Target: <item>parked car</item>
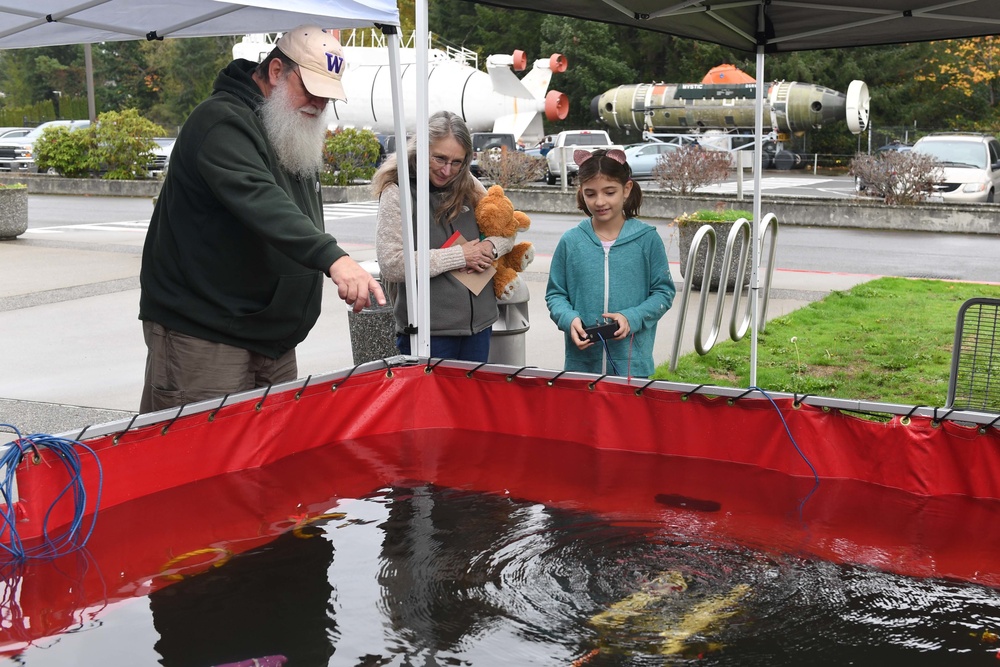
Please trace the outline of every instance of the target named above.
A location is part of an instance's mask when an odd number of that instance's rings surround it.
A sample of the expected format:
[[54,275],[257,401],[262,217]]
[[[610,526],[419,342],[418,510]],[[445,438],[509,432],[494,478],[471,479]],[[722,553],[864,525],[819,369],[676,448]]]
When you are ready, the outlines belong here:
[[379,155],[374,166],[377,168],[383,163],[387,156],[396,152],[396,135],[393,133],[376,133],[376,138],[380,144]]
[[893,141],[876,149],[875,153],[880,154],[888,152],[906,152],[912,149],[912,145],[897,141]]
[[175,142],[175,138],[163,137],[158,137],[153,139],[157,146],[153,151],[153,160],[147,167],[148,172],[152,175],[161,174],[166,171],[173,146]]
[[51,127],[64,126],[74,129],[84,128],[90,125],[90,120],[57,120],[43,123],[21,137],[6,139],[0,139],[0,171],[21,172],[33,172],[37,171],[34,158],[34,145],[36,140],[40,138],[45,129]]
[[995,137],[980,133],[944,132],[925,135],[914,144],[912,150],[937,158],[944,175],[944,181],[935,186],[934,198],[949,202],[994,202],[997,190],[1000,186],[1000,142]]
[[28,127],[0,127],[0,140],[9,138],[12,139],[24,136],[30,132],[34,128]]
[[652,177],[653,170],[662,156],[679,150],[680,146],[672,143],[650,142],[652,143],[634,144],[625,148],[626,161],[631,169],[633,178],[639,179]]
[[560,178],[565,165],[567,185],[571,185],[575,178],[578,167],[573,158],[575,150],[585,150],[589,152],[599,149],[623,149],[622,145],[613,143],[608,133],[603,130],[573,130],[561,132],[554,136],[553,145],[546,155],[547,167],[546,181],[548,185],[555,185]]
[[480,174],[479,164],[483,160],[492,158],[497,160],[501,150],[506,149],[511,151],[518,150],[513,133],[507,133],[477,132],[472,134],[473,149],[470,170],[477,178]]

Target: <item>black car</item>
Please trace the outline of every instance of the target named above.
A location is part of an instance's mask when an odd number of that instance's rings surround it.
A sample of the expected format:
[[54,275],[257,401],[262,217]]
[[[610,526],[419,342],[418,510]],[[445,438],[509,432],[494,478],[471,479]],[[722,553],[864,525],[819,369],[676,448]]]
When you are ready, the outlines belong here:
[[494,133],[478,132],[472,134],[473,150],[470,168],[473,175],[477,177],[480,175],[479,163],[491,155],[498,155],[505,148],[512,151],[517,150],[516,142],[513,134],[507,133]]

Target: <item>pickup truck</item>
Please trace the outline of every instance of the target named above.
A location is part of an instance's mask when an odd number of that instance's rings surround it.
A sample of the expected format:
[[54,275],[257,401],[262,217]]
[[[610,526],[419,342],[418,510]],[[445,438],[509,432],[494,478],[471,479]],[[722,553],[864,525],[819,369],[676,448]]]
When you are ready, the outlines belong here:
[[562,177],[564,160],[568,186],[574,180],[578,167],[573,159],[574,150],[581,149],[591,151],[601,148],[608,149],[623,149],[621,145],[613,144],[607,132],[602,130],[577,130],[561,132],[555,136],[551,149],[546,153],[547,169],[546,181],[550,185],[554,185]]

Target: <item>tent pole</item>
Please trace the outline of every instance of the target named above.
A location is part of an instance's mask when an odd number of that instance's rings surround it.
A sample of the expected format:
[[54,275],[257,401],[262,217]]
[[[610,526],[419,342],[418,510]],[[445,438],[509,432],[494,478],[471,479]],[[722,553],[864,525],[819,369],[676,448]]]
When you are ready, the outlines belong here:
[[[764,72],[764,44],[758,44],[756,54],[755,138],[754,165],[754,195],[751,228],[751,266],[750,289],[751,324],[750,370],[749,387],[757,386],[757,353],[759,318],[759,271],[760,253],[759,232],[761,217],[761,192],[763,113],[763,96],[766,83]],[[725,288],[720,285],[720,290]]]
[[410,348],[417,356],[430,357],[430,335],[429,244],[429,141],[427,128],[429,119],[428,102],[428,37],[429,33],[427,0],[418,0],[415,7],[416,107],[415,133],[416,137],[417,237],[417,291],[408,294],[408,299],[418,299],[416,345]]
[[[414,260],[414,246],[412,218],[412,204],[409,171],[404,102],[401,81],[400,52],[400,38],[399,29],[395,26],[385,26],[381,29],[388,39],[391,92],[394,110],[394,128],[396,139],[397,168],[402,230],[404,266],[407,300],[407,323],[415,323],[417,307],[415,295],[417,294]],[[411,335],[411,350],[417,349]]]
[[96,123],[97,118],[96,113],[95,92],[93,71],[94,73],[92,54],[92,47],[90,43],[84,43],[85,67],[85,72],[87,88],[88,110],[88,118],[92,124]]

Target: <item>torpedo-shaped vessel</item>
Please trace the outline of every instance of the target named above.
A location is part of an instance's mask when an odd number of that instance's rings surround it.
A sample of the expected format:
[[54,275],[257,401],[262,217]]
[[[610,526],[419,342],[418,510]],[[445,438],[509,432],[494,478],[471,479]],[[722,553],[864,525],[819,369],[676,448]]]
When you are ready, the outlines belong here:
[[[592,99],[591,108],[593,118],[615,129],[653,133],[708,130],[753,130],[757,82],[743,83],[648,83],[617,86]],[[814,84],[782,81],[765,84],[763,119],[764,129],[787,135],[795,135],[836,122],[845,121],[852,132],[858,133],[866,129],[868,114],[868,87],[861,81],[852,82],[847,94]]]

